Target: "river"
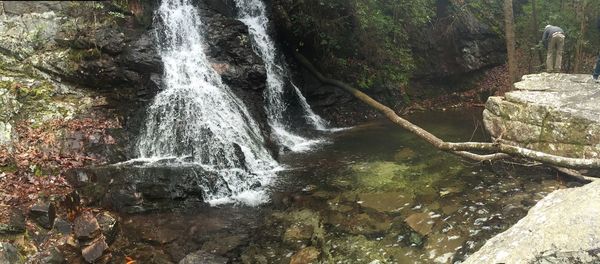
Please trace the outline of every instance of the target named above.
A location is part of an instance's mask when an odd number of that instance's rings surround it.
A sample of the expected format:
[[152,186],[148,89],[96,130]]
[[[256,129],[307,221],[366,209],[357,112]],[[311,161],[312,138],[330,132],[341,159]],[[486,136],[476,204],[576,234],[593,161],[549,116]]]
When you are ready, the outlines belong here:
[[[307,152],[283,154],[279,159],[284,168],[268,188],[271,201],[258,207],[238,205],[224,205],[177,212],[124,216],[123,229],[128,240],[122,243],[122,250],[128,255],[145,263],[177,260],[198,249],[228,258],[231,263],[290,263],[290,259],[310,260],[316,253],[324,263],[456,263],[483,245],[486,240],[509,227],[525,215],[528,209],[547,194],[566,185],[555,174],[546,169],[525,167],[502,163],[487,165],[462,160],[454,155],[437,150],[424,141],[384,120],[380,120],[321,137],[329,143]],[[409,119],[444,139],[453,141],[482,140],[489,138],[481,127],[481,108],[412,114]]]

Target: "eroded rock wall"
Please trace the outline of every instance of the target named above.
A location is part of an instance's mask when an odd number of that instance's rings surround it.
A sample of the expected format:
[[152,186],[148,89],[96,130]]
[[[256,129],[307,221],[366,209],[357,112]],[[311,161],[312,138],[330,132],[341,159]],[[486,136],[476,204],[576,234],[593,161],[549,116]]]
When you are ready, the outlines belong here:
[[483,115],[486,129],[495,138],[520,146],[553,154],[576,158],[598,158],[600,154],[600,103],[600,86],[591,82],[590,77],[586,75],[552,74],[544,73],[524,76],[522,81],[515,84],[515,90],[508,93],[503,97],[489,97]]
[[[93,112],[101,113],[108,118],[118,119],[123,127],[113,134],[119,148],[120,155],[106,154],[114,158],[113,162],[135,157],[135,151],[132,147],[144,121],[145,108],[162,88],[162,63],[155,37],[152,16],[160,1],[148,1],[128,1],[129,5],[116,1],[64,2],[42,1],[20,2],[1,1],[0,10],[0,135],[0,146],[12,145],[20,138],[15,128],[20,123],[42,124],[51,120],[67,120],[88,116]],[[265,87],[266,73],[262,60],[253,52],[246,26],[233,17],[233,5],[225,1],[215,0],[210,2],[196,1],[203,18],[208,55],[223,79],[246,104],[254,117],[262,126],[261,132],[266,138],[269,134],[263,105],[262,92]]]

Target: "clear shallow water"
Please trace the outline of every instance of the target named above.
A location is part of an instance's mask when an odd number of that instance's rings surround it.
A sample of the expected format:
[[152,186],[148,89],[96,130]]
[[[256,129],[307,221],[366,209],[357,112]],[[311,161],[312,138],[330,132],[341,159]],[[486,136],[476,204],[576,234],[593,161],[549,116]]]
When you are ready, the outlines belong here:
[[[504,164],[489,166],[466,162],[450,154],[440,152],[414,136],[386,122],[382,121],[339,132],[328,138],[331,143],[311,152],[287,154],[280,160],[290,169],[280,172],[270,191],[271,202],[256,208],[229,205],[180,214],[173,213],[127,217],[124,226],[132,240],[149,244],[154,255],[177,261],[186,253],[201,249],[229,258],[232,263],[288,263],[301,252],[306,256],[318,254],[321,263],[455,263],[484,244],[485,240],[506,229],[526,214],[527,209],[549,192],[563,187],[554,174],[542,169],[522,168]],[[478,125],[481,109],[422,113],[411,116],[411,120],[447,140],[482,140],[487,138]],[[127,254],[141,260],[148,247],[127,247]]]

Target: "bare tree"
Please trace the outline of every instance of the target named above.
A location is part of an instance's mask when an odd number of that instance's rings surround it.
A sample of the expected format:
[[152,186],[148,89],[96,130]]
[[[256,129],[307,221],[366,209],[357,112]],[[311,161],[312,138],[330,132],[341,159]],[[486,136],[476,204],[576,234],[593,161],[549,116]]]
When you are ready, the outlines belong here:
[[584,49],[585,36],[587,29],[586,13],[589,2],[588,0],[584,0],[579,3],[576,9],[577,14],[577,18],[580,23],[580,29],[579,34],[575,48],[574,72],[577,73],[581,72],[582,65],[584,57],[583,47]]
[[508,63],[509,76],[511,84],[517,81],[517,71],[516,50],[514,25],[513,10],[513,0],[504,0],[505,32],[505,36],[507,49]]

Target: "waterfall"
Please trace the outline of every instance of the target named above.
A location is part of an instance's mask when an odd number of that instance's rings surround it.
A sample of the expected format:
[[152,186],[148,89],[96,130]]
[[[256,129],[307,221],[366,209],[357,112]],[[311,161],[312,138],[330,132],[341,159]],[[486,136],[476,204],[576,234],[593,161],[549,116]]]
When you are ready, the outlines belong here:
[[[309,149],[311,145],[320,142],[316,140],[309,140],[290,132],[284,116],[286,105],[283,98],[284,90],[287,78],[287,70],[283,62],[278,61],[277,50],[275,45],[268,32],[268,28],[269,22],[264,4],[261,0],[234,0],[239,11],[238,19],[248,26],[250,34],[253,40],[255,50],[262,58],[265,64],[267,75],[267,87],[264,92],[266,103],[266,110],[270,125],[280,144],[284,145],[294,151],[300,151]],[[298,88],[294,86],[295,92],[304,112],[308,123],[312,125],[319,130],[327,130],[325,121],[313,112]]]
[[301,105],[305,113],[305,117],[306,121],[310,124],[316,129],[322,131],[330,131],[333,129],[329,129],[328,126],[329,125],[327,121],[323,119],[313,111],[298,87],[293,83],[290,83],[293,87],[296,94],[300,100]]
[[255,187],[268,183],[271,174],[266,172],[273,170],[277,165],[265,147],[265,143],[258,126],[243,103],[233,94],[210,64],[205,53],[205,41],[202,36],[202,22],[197,9],[191,4],[191,0],[163,0],[155,15],[156,37],[164,66],[164,80],[165,88],[155,98],[148,110],[146,124],[138,142],[138,151],[142,159],[156,159],[172,157],[184,158],[208,170],[217,171],[219,176],[211,186],[204,186],[205,200],[212,203],[227,202],[236,197],[246,199],[260,193],[255,193]]

